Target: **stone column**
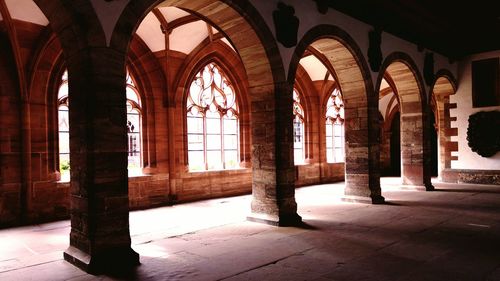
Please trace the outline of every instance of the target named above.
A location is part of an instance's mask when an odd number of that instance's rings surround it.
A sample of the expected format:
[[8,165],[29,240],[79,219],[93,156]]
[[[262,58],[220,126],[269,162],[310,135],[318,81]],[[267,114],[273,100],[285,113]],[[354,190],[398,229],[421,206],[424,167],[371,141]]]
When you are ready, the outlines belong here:
[[434,130],[434,127],[432,125],[433,120],[431,120],[431,116],[432,116],[431,112],[432,110],[429,105],[424,107],[423,126],[423,169],[423,184],[426,191],[432,191],[435,189],[431,182],[432,174],[432,153],[431,130]]
[[126,268],[139,263],[139,255],[132,250],[129,229],[127,154],[125,75],[125,55],[108,48],[99,48],[87,47],[71,56],[67,61],[69,76],[70,159],[71,167],[71,222],[70,245],[64,254],[65,260],[90,273]]
[[20,143],[22,138],[21,133],[22,124],[21,119],[20,93],[17,74],[13,60],[10,45],[7,40],[0,41],[0,49],[2,49],[2,55],[0,55],[0,104],[2,104],[2,110],[0,113],[0,210],[0,227],[4,227],[22,222],[21,217],[23,206],[21,199],[22,195],[22,148]]
[[408,113],[401,112],[401,141],[402,167],[401,172],[403,185],[413,187],[419,189],[424,189],[424,143],[423,122],[424,118],[422,112]]
[[403,109],[401,115],[401,155],[402,167],[401,171],[402,179],[402,184],[408,187],[420,190],[433,190],[434,188],[431,183],[431,163],[430,134],[429,105],[422,108],[421,101],[407,102],[403,101]]
[[[380,170],[381,174],[388,174],[391,168],[391,154],[390,156],[391,150],[391,141],[392,131],[386,131],[384,130],[380,140],[381,144],[380,145]],[[389,122],[393,120],[390,120],[386,122]]]
[[368,102],[363,101],[365,94],[360,92],[355,98],[354,94],[345,104],[345,136],[346,140],[345,145],[345,188],[343,200],[351,202],[380,204],[385,202],[385,198],[381,195],[379,165],[380,150],[379,131],[380,126],[379,123],[378,101],[376,95],[367,95],[370,97]]
[[302,218],[297,214],[297,206],[294,196],[295,169],[293,163],[293,129],[292,125],[293,115],[292,106],[293,102],[291,85],[283,84],[249,89],[252,105],[251,121],[252,139],[252,166],[253,174],[251,214],[248,219],[253,221],[282,226],[299,224]]

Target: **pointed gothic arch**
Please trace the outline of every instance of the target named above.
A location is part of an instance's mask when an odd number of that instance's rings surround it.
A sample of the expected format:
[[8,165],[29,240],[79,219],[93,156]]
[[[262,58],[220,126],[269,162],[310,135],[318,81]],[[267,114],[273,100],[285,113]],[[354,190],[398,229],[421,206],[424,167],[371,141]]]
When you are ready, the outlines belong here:
[[382,65],[375,89],[379,89],[384,75],[390,76],[392,87],[395,87],[394,91],[398,98],[400,104],[401,132],[401,173],[402,183],[406,185],[429,190],[433,189],[430,180],[430,144],[427,137],[429,123],[427,122],[428,114],[426,105],[427,101],[423,80],[414,61],[406,53],[395,52],[386,57]]
[[376,152],[379,146],[374,137],[378,131],[378,125],[368,121],[373,116],[378,116],[377,98],[373,91],[373,87],[368,66],[361,51],[353,39],[344,31],[336,26],[326,25],[321,25],[313,28],[306,33],[297,46],[292,58],[288,75],[288,82],[293,85],[299,62],[306,49],[310,46],[325,56],[333,67],[333,74],[344,97],[345,103],[346,130],[345,134],[346,142],[345,178],[346,184],[345,191],[346,199],[365,202],[380,203],[385,201],[381,194],[378,172],[378,156]]

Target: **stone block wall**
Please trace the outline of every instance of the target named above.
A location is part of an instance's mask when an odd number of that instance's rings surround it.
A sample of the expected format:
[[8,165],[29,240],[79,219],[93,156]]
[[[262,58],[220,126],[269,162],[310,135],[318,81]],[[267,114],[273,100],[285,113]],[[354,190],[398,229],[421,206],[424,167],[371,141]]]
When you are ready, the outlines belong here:
[[70,209],[70,186],[69,182],[64,182],[44,181],[42,182],[37,182],[33,183],[33,198],[31,199],[32,203],[31,210],[29,216],[29,222],[42,222],[61,219],[66,219],[69,217]]
[[128,187],[129,203],[129,208],[132,210],[150,208],[161,206],[171,203],[170,199],[169,178],[169,174],[163,174],[159,175],[148,175],[133,177],[129,177]]
[[198,172],[186,173],[179,179],[174,180],[176,191],[175,202],[184,202],[212,198],[245,194],[251,193],[252,187],[252,173],[251,169],[237,169],[233,170]]
[[345,173],[345,163],[317,163],[313,164],[296,165],[296,177],[295,186],[302,186],[316,184],[320,184],[344,181]]
[[442,181],[450,183],[468,183],[475,184],[500,185],[500,170],[482,170],[450,169],[445,169],[442,173]]

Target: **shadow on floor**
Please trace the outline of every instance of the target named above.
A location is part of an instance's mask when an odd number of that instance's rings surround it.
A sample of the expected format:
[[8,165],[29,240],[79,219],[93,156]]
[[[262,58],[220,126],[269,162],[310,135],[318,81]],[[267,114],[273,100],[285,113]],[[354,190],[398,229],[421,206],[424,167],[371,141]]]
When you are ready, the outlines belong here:
[[294,227],[300,228],[302,229],[315,230],[319,230],[321,229],[317,227],[304,221],[301,221],[298,225],[294,225]]
[[444,192],[463,193],[476,193],[495,194],[500,194],[500,188],[499,190],[495,190],[477,189],[443,189],[437,188],[433,191],[436,192]]
[[383,203],[379,205],[397,206],[401,206],[401,204],[399,203],[394,202],[390,201],[386,201]]

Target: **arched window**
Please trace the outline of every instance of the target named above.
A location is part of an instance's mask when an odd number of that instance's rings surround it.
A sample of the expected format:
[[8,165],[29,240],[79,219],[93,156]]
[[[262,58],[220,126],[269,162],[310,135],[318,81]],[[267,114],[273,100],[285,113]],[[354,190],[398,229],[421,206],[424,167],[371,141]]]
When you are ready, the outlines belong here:
[[61,80],[58,93],[58,121],[59,143],[59,169],[61,176],[61,180],[65,181],[69,181],[69,171],[70,167],[69,156],[70,151],[69,146],[69,113],[68,90],[68,74],[67,69],[63,74]]
[[297,165],[297,163],[303,163],[305,156],[304,141],[305,133],[304,135],[305,130],[304,123],[304,112],[303,108],[301,104],[301,99],[299,94],[295,88],[293,91],[293,112],[294,116],[293,123],[294,150],[294,161]]
[[229,80],[215,63],[209,63],[198,72],[191,83],[186,101],[187,117],[187,145],[189,169],[193,171],[202,170],[209,170],[237,168],[239,164],[239,121],[238,117],[239,113],[234,90]]
[[127,104],[127,121],[128,143],[128,165],[129,173],[133,171],[138,172],[142,166],[141,163],[141,123],[141,101],[137,89],[131,76],[129,72],[127,72],[126,88]]
[[326,150],[327,162],[330,163],[344,162],[345,157],[344,142],[345,142],[344,135],[344,122],[345,118],[344,113],[344,104],[342,95],[339,89],[335,88],[331,94],[328,100],[326,107]]
[[[141,104],[140,97],[133,81],[127,70],[127,83],[126,87],[127,103],[127,117],[128,139],[128,164],[129,174],[135,174],[141,167]],[[61,175],[61,180],[65,181],[69,180],[70,159],[69,138],[69,110],[68,87],[68,73],[66,69],[61,79],[61,82],[58,93],[58,114],[59,146],[59,167]]]

